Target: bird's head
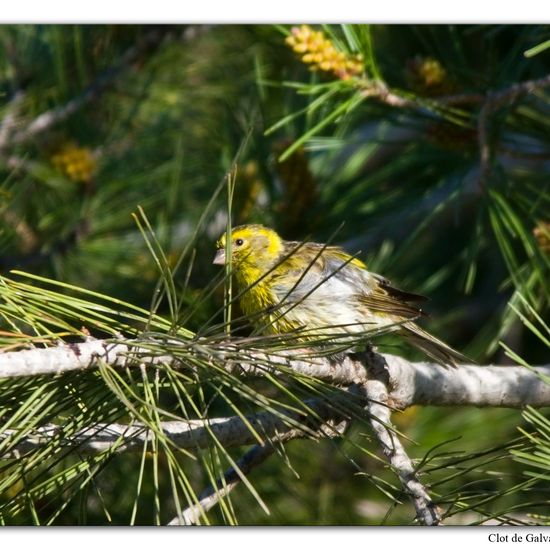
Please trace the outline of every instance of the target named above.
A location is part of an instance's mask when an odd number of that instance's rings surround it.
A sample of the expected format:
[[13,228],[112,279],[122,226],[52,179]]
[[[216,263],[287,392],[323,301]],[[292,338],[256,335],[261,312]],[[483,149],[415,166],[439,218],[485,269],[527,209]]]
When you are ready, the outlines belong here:
[[283,249],[283,241],[275,231],[261,225],[243,225],[232,229],[230,235],[230,245],[227,241],[229,235],[225,232],[217,242],[217,251],[213,263],[223,265],[227,263],[226,250],[230,250],[232,267],[238,275],[248,271],[247,278],[259,277],[273,267],[277,261]]

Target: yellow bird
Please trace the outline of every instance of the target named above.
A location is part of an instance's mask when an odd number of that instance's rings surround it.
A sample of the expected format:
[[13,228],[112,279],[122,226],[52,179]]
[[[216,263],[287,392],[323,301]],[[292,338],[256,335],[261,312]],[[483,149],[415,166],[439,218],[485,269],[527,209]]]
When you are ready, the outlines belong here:
[[414,304],[427,299],[422,296],[397,289],[385,278],[369,271],[364,263],[337,247],[317,243],[285,241],[273,230],[260,225],[244,225],[232,229],[230,247],[225,232],[218,241],[214,263],[223,265],[227,262],[226,249],[231,249],[231,265],[240,296],[240,305],[243,312],[250,320],[258,332],[264,334],[280,334],[293,333],[302,341],[339,336],[352,335],[356,342],[362,333],[386,327],[397,332],[413,345],[440,364],[456,366],[456,362],[469,362],[466,357],[419,327],[414,321],[425,314]]

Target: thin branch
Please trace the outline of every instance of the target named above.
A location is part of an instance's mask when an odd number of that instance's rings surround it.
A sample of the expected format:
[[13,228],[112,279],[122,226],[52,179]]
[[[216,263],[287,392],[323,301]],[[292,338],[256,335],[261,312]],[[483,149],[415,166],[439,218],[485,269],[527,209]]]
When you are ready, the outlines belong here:
[[480,168],[479,185],[482,190],[485,189],[490,173],[490,162],[491,152],[489,134],[489,121],[490,115],[505,105],[511,104],[522,96],[528,94],[533,93],[540,89],[550,86],[550,74],[542,78],[515,84],[505,89],[487,94],[479,113],[477,123],[479,152],[480,156]]
[[393,92],[382,82],[377,82],[373,88],[365,90],[365,95],[371,95],[383,103],[393,107],[403,108],[406,107],[413,107],[418,108],[418,104],[414,100],[410,100],[399,95]]
[[[199,502],[185,509],[181,516],[174,517],[167,525],[193,525],[199,523],[202,516],[235,488],[242,479],[242,475],[247,475],[254,468],[262,463],[276,451],[276,444],[287,442],[294,439],[303,438],[307,436],[303,430],[290,430],[286,433],[277,435],[270,442],[255,445],[237,461],[237,469],[231,468],[219,479],[212,485],[203,490],[199,496]],[[320,426],[318,430],[311,436],[324,437],[335,437],[343,434],[349,424],[347,419],[337,423],[328,423]]]
[[391,428],[390,409],[387,404],[388,398],[386,387],[382,382],[374,380],[366,383],[365,387],[369,402],[367,409],[371,416],[371,425],[374,432],[390,465],[397,475],[405,492],[411,500],[415,508],[418,521],[424,525],[437,525],[441,523],[441,514],[429,495],[426,489],[419,481],[413,464],[396,434]]
[[458,94],[443,96],[438,96],[431,98],[439,104],[447,106],[461,105],[472,104],[479,104],[484,102],[486,98],[486,94],[476,93],[466,93],[462,94]]
[[[161,422],[159,426],[163,433],[164,438],[180,449],[192,450],[209,447],[214,439],[227,448],[257,443],[262,445],[275,439],[283,441],[295,437],[314,437],[319,435],[319,423],[343,422],[350,417],[344,413],[354,390],[353,386],[346,392],[324,399],[312,399],[304,401],[304,413],[286,410],[277,412],[261,412],[244,417],[236,416],[221,418]],[[10,429],[0,435],[0,446],[11,437],[17,437],[17,443],[0,453],[0,458],[17,458],[45,444],[53,438],[59,438],[60,447],[78,447],[79,452],[94,454],[107,451],[119,453],[133,451],[138,452],[142,450],[144,444],[150,443],[157,435],[141,422],[130,425],[114,423],[99,423],[93,426],[83,429],[71,434],[65,426],[49,424],[35,429],[27,435],[22,437],[19,430]]]
[[418,478],[413,464],[392,426],[390,416],[389,398],[387,385],[390,381],[387,365],[381,355],[374,358],[373,373],[376,377],[365,383],[364,387],[368,402],[366,408],[370,416],[371,426],[391,467],[397,475],[405,492],[411,500],[415,508],[417,520],[423,525],[439,525],[441,521],[441,513]]
[[[481,105],[477,120],[477,128],[480,159],[480,167],[479,186],[483,191],[490,173],[490,160],[491,152],[488,133],[489,119],[490,115],[505,105],[511,104],[522,96],[550,86],[550,75],[541,78],[514,84],[510,87],[495,91],[490,91],[485,94],[469,93],[429,98],[434,107],[445,108],[443,107],[464,104]],[[366,97],[373,97],[391,107],[421,109],[425,109],[425,97],[420,101],[404,97],[390,90],[384,82],[375,82],[367,81],[361,93]]]
[[[432,103],[441,107],[466,104],[481,104],[490,105],[490,110],[495,110],[505,104],[511,103],[523,95],[536,92],[538,90],[550,86],[550,75],[541,78],[523,82],[517,83],[507,88],[495,91],[491,91],[485,94],[481,93],[468,93],[426,98],[422,98],[422,102],[427,99]],[[390,90],[384,82],[376,82],[368,81],[364,86],[362,92],[365,97],[373,97],[386,104],[393,107],[404,108],[425,108],[424,104],[420,103],[414,99],[409,99],[398,94]]]
[[4,148],[7,144],[10,136],[17,124],[17,120],[20,114],[21,107],[24,101],[26,95],[24,91],[19,90],[12,97],[6,109],[6,111],[0,123],[0,150]]
[[241,480],[238,470],[244,475],[249,474],[255,467],[261,464],[275,452],[275,448],[272,443],[263,445],[256,445],[242,456],[237,462],[238,469],[231,468],[224,474],[222,479],[218,479],[215,485],[209,486],[200,493],[197,504],[190,506],[184,510],[181,516],[177,516],[170,521],[167,525],[194,525],[200,523],[200,518],[204,517],[205,513],[217,504],[235,488]]
[[41,113],[22,129],[10,136],[6,134],[0,142],[0,150],[6,149],[8,146],[21,144],[35,137],[68,118],[84,106],[93,100],[101,93],[118,77],[119,73],[131,65],[142,55],[156,49],[162,41],[166,31],[156,28],[144,35],[140,40],[125,51],[114,65],[99,75],[95,81],[81,94],[62,105]]
[[507,103],[511,103],[520,97],[521,95],[533,93],[540,89],[550,86],[550,73],[544,77],[528,81],[518,83],[489,95],[489,98],[494,107],[497,108]]

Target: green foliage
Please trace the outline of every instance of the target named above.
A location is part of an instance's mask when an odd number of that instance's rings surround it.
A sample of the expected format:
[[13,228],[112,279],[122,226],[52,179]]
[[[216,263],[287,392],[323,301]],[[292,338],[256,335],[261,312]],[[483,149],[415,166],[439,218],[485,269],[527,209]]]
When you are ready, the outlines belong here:
[[[86,339],[157,336],[159,356],[172,338],[185,344],[181,359],[189,369],[117,370],[104,365],[99,371],[0,382],[0,432],[16,430],[0,447],[3,454],[36,428],[50,422],[62,425],[64,431],[25,457],[0,461],[0,520],[9,524],[142,524],[165,523],[198,497],[200,490],[234,464],[242,449],[225,449],[212,438],[212,446],[188,454],[159,434],[160,421],[250,414],[259,410],[304,411],[303,400],[335,389],[299,377],[286,386],[276,379],[248,382],[211,366],[196,346],[197,337],[217,342],[241,314],[232,302],[228,276],[211,265],[215,241],[229,224],[257,222],[272,226],[286,238],[337,242],[401,287],[430,296],[428,329],[481,363],[513,361],[526,366],[546,361],[549,264],[548,234],[550,146],[548,84],[534,85],[527,93],[509,94],[515,84],[543,79],[550,73],[547,27],[527,25],[326,25],[317,28],[345,57],[361,56],[365,71],[346,80],[329,71],[312,71],[284,41],[293,32],[287,26],[4,26],[0,28],[0,290],[0,344],[5,351]],[[412,439],[407,446],[453,522],[477,523],[489,517],[512,524],[539,520],[532,515],[548,498],[546,488],[548,444],[544,414],[530,412],[426,409],[396,414],[397,427]],[[343,440],[291,442],[252,474],[202,522],[262,524],[411,524],[414,514],[360,421]],[[84,457],[59,442],[84,428],[114,421],[145,424],[160,437],[139,453],[107,452]],[[398,343],[389,338],[378,341],[384,351],[396,351]],[[84,157],[93,159],[88,171],[74,168]],[[36,129],[44,112],[54,117],[43,129]],[[528,473],[511,455],[530,465]],[[247,328],[239,326],[236,335],[247,336]],[[67,156],[68,145],[82,156]]]

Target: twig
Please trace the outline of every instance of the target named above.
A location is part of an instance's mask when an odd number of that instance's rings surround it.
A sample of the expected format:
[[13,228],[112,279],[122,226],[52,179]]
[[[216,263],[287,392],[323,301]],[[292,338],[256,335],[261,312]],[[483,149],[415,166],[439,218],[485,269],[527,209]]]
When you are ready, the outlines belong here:
[[[276,451],[276,444],[305,437],[308,435],[302,430],[291,430],[283,434],[279,434],[267,443],[256,445],[237,461],[237,469],[231,467],[216,483],[203,490],[199,496],[199,502],[185,509],[181,515],[171,520],[167,525],[191,525],[199,523],[201,517],[235,488],[242,479],[243,475],[247,475],[255,467],[261,464]],[[328,437],[335,437],[340,435],[348,428],[348,420],[343,420],[336,423],[321,424],[316,432],[309,436]]]
[[459,94],[444,96],[438,96],[431,98],[434,101],[441,105],[449,106],[458,105],[475,104],[479,104],[484,102],[486,98],[485,94],[477,93],[465,93],[463,94]]
[[418,105],[413,101],[398,95],[392,92],[384,85],[378,85],[378,92],[376,96],[378,100],[390,106],[395,107],[403,108],[404,107],[418,107]]
[[418,479],[413,465],[398,437],[391,429],[390,410],[387,404],[388,395],[384,384],[379,381],[368,381],[365,386],[367,395],[370,399],[367,409],[371,416],[371,426],[392,468],[397,474],[405,492],[410,498],[415,508],[418,521],[424,525],[438,525],[441,521],[441,514],[431,499],[427,491]]
[[542,78],[515,84],[507,88],[487,95],[478,115],[477,127],[478,131],[478,143],[480,159],[480,165],[479,186],[481,190],[485,189],[490,172],[490,159],[491,153],[490,142],[488,133],[489,127],[489,119],[490,115],[505,105],[511,104],[523,95],[535,92],[539,89],[550,86],[550,74]]
[[254,468],[262,463],[275,452],[275,447],[270,443],[262,445],[256,445],[242,456],[237,462],[237,469],[231,468],[224,474],[222,479],[218,479],[215,485],[212,485],[203,490],[198,497],[198,503],[186,508],[181,515],[172,519],[168,524],[172,526],[179,525],[192,525],[200,523],[200,518],[204,517],[205,513],[217,504],[235,488],[241,480],[241,475],[247,475]]
[[366,408],[370,416],[370,422],[374,433],[382,447],[384,453],[388,460],[390,465],[397,475],[405,492],[411,500],[415,508],[418,521],[424,525],[437,525],[441,523],[441,514],[429,495],[426,489],[419,480],[412,462],[392,427],[390,413],[388,389],[384,379],[389,380],[389,373],[382,357],[380,362],[376,367],[378,377],[368,381],[364,386],[368,402]]
[[380,81],[374,82],[367,82],[362,91],[363,95],[367,97],[373,97],[386,104],[393,107],[404,108],[425,108],[425,101],[427,100],[435,106],[441,107],[465,104],[482,104],[486,105],[490,104],[490,109],[495,110],[504,104],[511,103],[521,96],[528,93],[532,93],[539,89],[550,86],[550,74],[542,78],[518,83],[504,89],[487,93],[468,93],[428,98],[422,98],[422,102],[404,97],[390,90],[385,83]]
[[522,95],[532,93],[540,89],[550,86],[550,73],[544,77],[515,84],[509,87],[493,93],[488,96],[494,110],[506,103],[511,103],[517,99]]
[[[447,106],[466,104],[482,104],[479,112],[477,122],[480,163],[479,187],[484,190],[490,171],[490,158],[491,154],[488,136],[488,122],[490,114],[507,104],[511,104],[523,95],[532,93],[540,89],[550,86],[550,75],[537,79],[519,83],[501,90],[488,92],[488,94],[470,93],[430,98],[428,102],[434,107],[442,109]],[[426,108],[426,99],[421,97],[421,101],[404,97],[390,90],[385,83],[380,81],[374,82],[367,81],[361,93],[366,97],[372,97],[392,107],[422,109]]]
[[163,30],[156,28],[143,36],[143,38],[126,50],[114,65],[99,75],[95,81],[80,95],[72,99],[65,104],[46,111],[37,116],[24,128],[8,137],[6,136],[0,143],[0,151],[11,145],[21,144],[33,138],[57,124],[65,120],[95,98],[109,86],[116,78],[120,72],[128,67],[142,55],[157,48],[165,34]]
[[[320,423],[340,422],[349,418],[351,414],[346,414],[354,387],[347,392],[324,399],[311,399],[304,401],[304,413],[286,410],[278,412],[261,412],[243,417],[237,416],[221,418],[161,422],[159,426],[165,438],[178,448],[190,450],[209,447],[215,439],[226,448],[256,443],[263,444],[274,439],[285,440],[292,437],[319,436],[318,427]],[[147,426],[140,423],[130,425],[114,423],[99,423],[71,434],[65,426],[50,424],[37,428],[25,436],[21,436],[20,431],[10,429],[0,434],[0,445],[11,437],[17,437],[17,443],[0,454],[1,458],[17,458],[45,444],[53,438],[59,438],[61,447],[78,447],[79,452],[94,454],[107,451],[119,453],[124,452],[140,451],[146,443],[151,442],[156,436]]]
[[25,97],[25,92],[19,89],[13,96],[6,110],[6,112],[0,124],[0,150],[5,147],[8,142],[10,136],[17,123],[17,119],[22,104]]

